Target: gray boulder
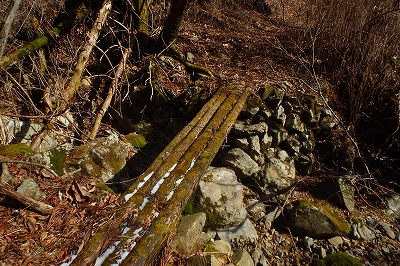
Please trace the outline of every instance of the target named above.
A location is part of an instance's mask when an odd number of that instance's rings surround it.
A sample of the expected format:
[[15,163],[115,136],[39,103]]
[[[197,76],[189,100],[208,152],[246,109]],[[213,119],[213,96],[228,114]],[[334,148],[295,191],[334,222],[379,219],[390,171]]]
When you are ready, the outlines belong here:
[[288,223],[288,226],[293,233],[300,235],[304,235],[316,238],[328,238],[340,235],[346,235],[350,233],[350,226],[344,219],[337,215],[327,206],[317,206],[306,200],[297,200],[288,205],[285,209],[285,216]]
[[355,188],[353,184],[354,177],[349,175],[337,177],[329,177],[317,185],[318,190],[325,199],[343,209],[350,211],[354,211],[354,196]]
[[204,226],[206,221],[206,213],[195,213],[197,214],[182,216],[180,223],[177,229],[177,234],[173,238],[170,244],[170,248],[176,250],[181,254],[185,255],[189,255],[195,252],[195,248],[205,243],[199,243],[200,237]]
[[21,184],[18,186],[17,191],[18,192],[26,196],[36,200],[40,201],[46,198],[46,196],[45,192],[41,191],[37,183],[32,178],[28,178],[24,180],[23,180]]
[[369,229],[366,225],[357,219],[352,219],[351,222],[351,230],[350,237],[354,239],[357,239],[369,241],[374,239],[375,237],[375,233]]
[[132,148],[131,144],[119,140],[113,135],[108,136],[110,137],[96,139],[86,144],[77,147],[73,150],[68,163],[70,167],[76,169],[81,168],[84,173],[91,176],[100,178],[104,183],[115,176],[125,165],[129,150]]
[[249,253],[245,250],[244,249],[240,249],[236,251],[233,256],[233,260],[236,266],[254,266],[254,262],[252,258]]
[[214,228],[217,227],[223,227],[236,226],[242,223],[247,217],[247,211],[244,206],[243,201],[243,186],[238,182],[234,171],[226,168],[220,168],[210,167],[202,179],[199,184],[198,196],[200,209],[204,211],[207,215],[207,225]]
[[292,133],[301,133],[305,131],[305,127],[299,116],[299,115],[292,113],[287,116],[287,117],[284,125],[287,130]]
[[232,128],[232,132],[235,134],[242,135],[261,135],[268,131],[268,125],[265,123],[264,122],[256,124],[247,124],[246,122],[242,121],[236,121]]
[[246,153],[241,149],[239,148],[235,148],[231,150],[226,154],[225,154],[221,160],[221,162],[223,166],[227,166],[233,168],[239,179],[243,179],[252,177],[254,175],[259,172],[260,168],[258,164]]
[[239,238],[242,239],[247,239],[254,240],[258,239],[258,235],[257,231],[252,224],[249,219],[246,219],[243,223],[238,226],[234,227],[227,228],[221,229],[217,229],[217,237],[222,240],[229,242],[233,239]]
[[294,160],[284,151],[270,148],[265,156],[267,161],[263,169],[258,176],[261,187],[261,196],[263,200],[269,200],[278,201],[284,198],[286,194],[295,183],[295,167]]

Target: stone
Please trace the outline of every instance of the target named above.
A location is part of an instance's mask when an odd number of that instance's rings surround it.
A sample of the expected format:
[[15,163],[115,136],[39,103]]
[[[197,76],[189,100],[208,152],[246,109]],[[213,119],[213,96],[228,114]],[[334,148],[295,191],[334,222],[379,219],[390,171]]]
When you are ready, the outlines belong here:
[[248,152],[250,149],[250,144],[248,138],[235,138],[234,143],[236,148],[239,148],[246,152]]
[[262,151],[264,152],[268,150],[271,146],[273,141],[273,138],[268,132],[264,134],[260,140],[261,148]]
[[15,183],[15,179],[9,172],[9,171],[7,163],[3,163],[1,164],[2,168],[2,172],[0,176],[0,183],[3,184],[13,185],[14,181]]
[[227,228],[223,229],[217,229],[217,237],[222,240],[229,242],[233,239],[239,238],[242,239],[258,240],[258,235],[257,231],[252,224],[249,219],[246,219],[242,224],[236,227]]
[[262,255],[263,257],[263,251],[259,248],[257,247],[253,249],[250,253],[251,257],[256,265],[258,264],[261,259]]
[[330,203],[334,204],[339,207],[349,211],[354,211],[354,195],[355,189],[353,183],[354,177],[350,175],[345,175],[338,177],[329,177],[317,185],[318,190],[323,198],[327,199]]
[[362,266],[361,262],[356,259],[346,252],[337,252],[339,253],[331,254],[322,259],[316,261],[311,265],[345,265],[358,266]]
[[265,219],[271,223],[275,221],[280,215],[281,213],[281,209],[282,211],[281,207],[275,207],[267,211],[266,212]]
[[269,132],[272,138],[272,140],[271,147],[275,148],[279,145],[288,137],[288,133],[284,127],[279,125],[275,126],[277,127],[271,127],[269,128]]
[[371,217],[369,216],[366,217],[366,222],[367,226],[368,226],[373,229],[379,224]]
[[290,113],[287,117],[284,125],[288,132],[293,133],[301,133],[305,131],[305,127],[298,114]]
[[300,152],[301,144],[296,138],[295,136],[291,135],[290,135],[278,146],[285,150],[288,154],[288,155],[293,156],[297,155]]
[[282,103],[283,109],[284,107],[285,114],[289,114],[292,113],[294,108],[291,102],[284,100]]
[[205,243],[199,243],[200,238],[206,219],[206,213],[195,213],[197,214],[182,216],[179,226],[177,228],[177,232],[169,245],[171,249],[176,250],[181,254],[185,255],[189,255],[195,252],[195,248]]
[[350,234],[350,225],[342,218],[336,214],[327,206],[317,206],[310,202],[305,200],[296,200],[285,207],[285,215],[288,226],[292,233],[318,238],[328,238],[337,236]]
[[18,192],[26,196],[36,200],[41,201],[45,199],[47,197],[46,196],[45,192],[41,191],[38,185],[35,181],[35,180],[31,178],[26,178],[28,179],[23,180],[19,186],[18,185],[17,192]]
[[277,124],[284,125],[286,122],[286,115],[283,107],[281,106],[279,106],[273,113],[271,116],[271,119],[274,120]]
[[375,238],[375,233],[368,228],[367,226],[360,222],[359,221],[355,222],[354,223],[354,219],[351,225],[351,232],[350,237],[354,239],[359,239],[369,241]]
[[226,154],[225,154],[221,160],[221,164],[224,166],[232,167],[239,179],[243,179],[250,178],[260,171],[260,168],[258,164],[246,153],[242,150],[238,148],[235,148],[231,150]]
[[305,237],[303,240],[303,245],[306,252],[311,252],[311,248],[313,247],[314,243],[313,239],[310,237]]
[[322,119],[321,117],[319,124],[321,127],[322,128],[329,130],[330,130],[336,126],[337,125],[337,121],[334,117],[332,113],[329,110],[325,110],[324,116],[322,113],[321,115]]
[[373,249],[368,253],[370,257],[374,260],[379,260],[381,257],[381,255],[379,251],[375,249]]
[[195,57],[192,53],[188,52],[186,54],[186,61],[192,63],[194,62],[194,59]]
[[260,95],[262,100],[272,109],[274,109],[278,107],[281,103],[285,95],[285,91],[277,86],[278,85],[264,85],[260,90]]
[[316,143],[313,132],[309,130],[310,131],[305,131],[299,134],[299,140],[301,144],[301,152],[305,154],[307,154],[313,151],[315,147]]
[[67,163],[71,171],[76,169],[81,168],[83,173],[90,176],[99,178],[104,182],[105,182],[113,178],[126,164],[126,160],[128,153],[132,148],[131,144],[123,141],[119,141],[113,134],[105,138],[98,138],[83,145],[77,147],[73,150]]
[[199,203],[200,209],[207,214],[207,225],[212,228],[219,227],[231,227],[240,225],[247,217],[247,211],[244,206],[243,201],[243,185],[238,181],[234,171],[230,169],[221,167],[220,168],[210,167],[209,168],[200,181],[198,191]]
[[386,256],[389,256],[390,254],[390,249],[384,246],[381,248],[383,254]]
[[400,198],[398,195],[394,195],[396,196],[389,197],[385,199],[387,208],[386,212],[389,216],[394,217],[400,217]]
[[295,164],[296,170],[300,175],[305,176],[310,175],[312,172],[314,168],[314,161],[315,163],[314,155],[311,153],[306,155],[301,153],[299,153],[295,158]]
[[232,255],[233,255],[232,249],[230,244],[228,241],[220,240],[216,240],[210,242],[206,244],[204,251],[205,252],[213,253],[216,258],[225,263],[226,263],[230,260]]
[[253,219],[257,221],[258,220],[262,218],[265,214],[265,206],[261,201],[257,200],[248,200],[248,204],[247,208],[246,208],[251,217],[253,217]]
[[250,144],[248,153],[252,159],[260,165],[263,165],[265,161],[264,162],[264,157],[262,152],[261,151],[260,139],[258,135],[254,135],[249,137],[249,144]]
[[259,96],[253,95],[248,98],[244,107],[241,113],[242,116],[247,117],[252,117],[258,113],[259,112],[262,101]]
[[242,135],[248,135],[246,136],[253,135],[261,135],[267,132],[268,128],[268,126],[267,124],[263,122],[255,124],[249,125],[246,122],[242,121],[237,121],[233,126],[231,131],[235,134]]
[[198,255],[192,256],[188,259],[187,264],[189,266],[221,266],[221,264],[219,260],[213,255],[208,254],[206,255]]
[[336,237],[329,238],[328,241],[331,245],[338,246],[342,244],[343,244],[343,240],[342,237],[338,236],[334,236]]
[[395,239],[396,235],[395,234],[392,230],[390,225],[386,223],[382,222],[379,222],[378,227],[378,229],[390,238],[393,239]]
[[265,155],[267,161],[264,167],[258,176],[261,192],[261,198],[264,200],[273,200],[277,201],[281,200],[294,184],[295,182],[295,168],[294,161],[285,151],[271,148]]
[[245,250],[243,249],[239,249],[234,253],[233,258],[234,263],[238,266],[254,266],[254,263],[252,258],[249,253]]
[[311,109],[305,109],[301,114],[301,120],[304,121],[305,125],[310,128],[314,128],[317,124],[319,120],[319,115],[316,115],[314,111]]
[[70,112],[68,111],[63,114],[57,117],[57,124],[63,127],[67,128],[71,127],[69,126],[74,123],[74,118]]
[[326,250],[322,247],[320,245],[319,250],[319,257],[321,258],[325,258],[327,255]]

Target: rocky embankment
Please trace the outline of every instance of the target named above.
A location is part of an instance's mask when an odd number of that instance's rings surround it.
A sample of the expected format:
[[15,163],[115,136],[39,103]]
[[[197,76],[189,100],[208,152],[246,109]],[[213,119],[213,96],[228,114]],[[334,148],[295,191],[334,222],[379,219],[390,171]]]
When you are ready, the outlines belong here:
[[[312,95],[290,96],[286,93],[292,85],[288,83],[264,85],[257,94],[250,98],[245,109],[231,131],[225,143],[187,205],[178,232],[167,247],[174,255],[175,259],[185,259],[192,265],[305,265],[313,263],[317,265],[394,265],[400,262],[400,234],[398,226],[400,199],[396,195],[382,199],[386,205],[385,209],[370,206],[368,202],[361,202],[355,195],[359,178],[350,171],[354,165],[355,149],[350,145],[341,150],[338,162],[344,174],[327,175],[316,184],[313,191],[298,190],[298,175],[305,176],[312,174],[315,162],[314,153],[329,155],[335,152],[324,140],[337,126],[338,122],[330,109],[325,105],[324,100]],[[63,130],[63,134],[50,133],[44,137],[35,154],[25,143],[30,144],[34,135],[44,126],[29,124],[3,117],[8,142],[19,143],[0,147],[2,155],[21,152],[29,155],[26,160],[31,163],[45,165],[60,175],[79,169],[85,175],[98,178],[102,183],[112,179],[121,185],[132,176],[131,165],[125,164],[147,143],[140,134],[120,135],[108,130],[108,136],[99,138],[74,148],[71,142],[64,142],[75,119],[67,114],[59,118],[57,126]],[[166,112],[165,105],[154,111],[153,119],[170,131],[165,135],[172,135],[178,131],[176,121],[182,121],[175,112]],[[34,180],[27,178],[17,187],[18,191],[38,200],[47,197]],[[2,163],[1,181],[13,186],[14,178],[9,173],[7,163]],[[143,135],[151,125],[141,122],[136,130]],[[135,171],[140,172],[144,166],[136,166]]]

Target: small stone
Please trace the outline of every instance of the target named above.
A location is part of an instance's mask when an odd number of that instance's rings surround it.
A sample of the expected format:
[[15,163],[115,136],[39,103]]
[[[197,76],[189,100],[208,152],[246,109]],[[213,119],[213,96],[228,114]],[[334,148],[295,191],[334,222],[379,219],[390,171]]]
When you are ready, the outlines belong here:
[[320,247],[319,250],[319,254],[320,258],[325,258],[327,255],[326,250],[322,247]]
[[35,181],[35,180],[31,178],[26,178],[28,179],[23,180],[19,187],[17,188],[17,192],[18,192],[26,196],[40,201],[46,198],[46,194],[42,191],[40,189],[38,185]]
[[261,258],[263,255],[263,253],[261,249],[259,248],[254,248],[251,252],[251,256],[255,264],[258,264],[261,259]]
[[305,237],[303,241],[303,243],[304,247],[307,252],[311,252],[311,248],[314,244],[314,243],[313,239],[309,237]]
[[238,262],[236,264],[236,265],[247,266],[254,266],[254,263],[252,258],[249,253],[245,250],[243,249],[241,249],[236,252],[235,253],[233,256],[234,261]]
[[388,256],[389,254],[390,256],[390,252],[389,248],[388,248],[384,246],[384,247],[381,248],[382,251],[384,255]]
[[381,255],[378,250],[374,249],[373,249],[369,252],[369,256],[374,260],[379,260],[381,257]]
[[1,164],[2,168],[2,172],[0,178],[1,185],[2,183],[11,185],[13,184],[15,179],[9,172],[7,163],[3,163]]
[[385,233],[386,235],[392,239],[395,239],[395,234],[390,227],[390,225],[386,223],[382,222],[379,223],[379,228],[381,232]]
[[377,226],[378,223],[371,217],[369,215],[366,219],[366,222],[367,226],[373,229]]
[[363,251],[359,248],[355,248],[351,251],[354,253],[359,255],[363,253]]

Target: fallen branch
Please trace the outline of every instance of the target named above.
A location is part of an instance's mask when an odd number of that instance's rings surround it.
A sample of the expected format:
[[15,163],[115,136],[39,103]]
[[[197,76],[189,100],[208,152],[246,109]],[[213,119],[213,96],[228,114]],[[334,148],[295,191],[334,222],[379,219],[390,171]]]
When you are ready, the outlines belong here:
[[123,52],[123,56],[121,60],[115,73],[115,76],[111,84],[111,86],[108,92],[108,94],[102,106],[97,115],[93,128],[89,137],[89,138],[93,140],[96,136],[98,132],[103,117],[110,105],[113,96],[118,86],[118,82],[125,68],[126,62],[132,50],[128,48]]
[[95,45],[98,38],[107,18],[108,14],[111,9],[111,0],[105,0],[99,12],[91,30],[88,35],[88,39],[81,53],[79,54],[76,66],[72,77],[67,88],[63,91],[61,99],[62,99],[61,108],[62,110],[67,107],[69,102],[79,87],[84,69],[85,69],[90,56],[92,50]]
[[66,20],[47,32],[47,33],[37,38],[31,42],[21,47],[0,59],[0,68],[6,68],[10,66],[20,59],[43,46],[49,42],[49,40],[54,39],[60,35],[68,31],[75,25],[81,21],[85,16],[87,12],[86,8],[82,4],[77,10],[76,14],[66,19]]
[[46,215],[50,215],[53,211],[53,207],[52,206],[33,199],[26,196],[18,192],[6,187],[2,185],[0,185],[0,193],[7,196],[12,198],[33,209],[40,212],[41,213]]
[[56,173],[50,168],[48,166],[36,163],[29,162],[16,160],[4,160],[2,157],[0,160],[0,163],[12,163],[25,164],[40,167],[44,169],[50,173],[54,176],[58,178],[59,177],[57,173]]

